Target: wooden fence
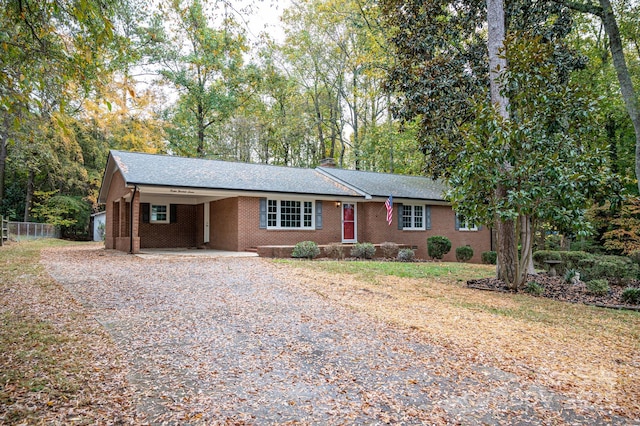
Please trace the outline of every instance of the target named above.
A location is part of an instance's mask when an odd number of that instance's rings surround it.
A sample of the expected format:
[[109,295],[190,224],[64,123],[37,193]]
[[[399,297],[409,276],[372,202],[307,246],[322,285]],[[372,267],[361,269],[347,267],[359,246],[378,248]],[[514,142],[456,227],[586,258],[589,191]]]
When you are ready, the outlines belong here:
[[8,224],[8,220],[5,220],[3,216],[0,216],[0,246],[3,246],[8,239],[9,235]]

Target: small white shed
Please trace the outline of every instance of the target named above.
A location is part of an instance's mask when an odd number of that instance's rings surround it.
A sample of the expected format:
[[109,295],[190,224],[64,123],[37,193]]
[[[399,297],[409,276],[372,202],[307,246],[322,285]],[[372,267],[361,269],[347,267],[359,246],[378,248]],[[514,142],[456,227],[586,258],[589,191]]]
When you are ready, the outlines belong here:
[[92,241],[104,241],[105,230],[106,220],[106,212],[99,212],[91,215],[91,221]]

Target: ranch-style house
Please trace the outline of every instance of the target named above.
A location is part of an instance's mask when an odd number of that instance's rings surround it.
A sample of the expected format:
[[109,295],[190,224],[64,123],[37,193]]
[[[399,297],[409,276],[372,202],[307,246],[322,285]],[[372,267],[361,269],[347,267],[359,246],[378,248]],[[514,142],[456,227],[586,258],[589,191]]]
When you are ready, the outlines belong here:
[[[491,230],[461,220],[443,198],[444,187],[440,182],[422,177],[349,170],[326,166],[309,169],[117,151],[113,150],[109,154],[98,201],[106,205],[105,248],[135,253],[148,248],[203,248],[234,251],[256,251],[263,255],[269,255],[268,247],[290,245],[309,240],[319,244],[369,242],[373,243],[392,242],[415,248],[417,258],[427,259],[427,237],[435,235],[446,236],[452,241],[452,250],[443,260],[455,261],[455,247],[470,245],[475,252],[471,262],[480,262],[482,252],[491,250]],[[385,201],[392,196],[392,221],[388,225]]]

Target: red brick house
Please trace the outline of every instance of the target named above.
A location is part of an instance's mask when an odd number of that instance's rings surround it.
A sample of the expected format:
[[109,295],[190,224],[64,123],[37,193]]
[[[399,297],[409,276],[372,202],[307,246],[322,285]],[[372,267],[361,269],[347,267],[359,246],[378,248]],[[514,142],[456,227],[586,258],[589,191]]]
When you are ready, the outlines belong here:
[[[455,260],[455,247],[469,245],[475,250],[472,261],[479,262],[481,253],[491,249],[491,233],[488,229],[460,222],[448,203],[443,198],[443,184],[430,178],[347,170],[330,167],[306,169],[117,151],[110,151],[98,201],[106,205],[106,248],[136,253],[145,248],[180,248],[199,247],[235,251],[244,251],[267,245],[291,245],[308,239],[319,244],[366,242],[379,243],[388,241],[415,247],[417,258],[427,258],[426,241],[431,235],[444,235],[452,241],[452,250],[444,260]],[[385,200],[393,195],[393,217],[391,226],[386,222]]]

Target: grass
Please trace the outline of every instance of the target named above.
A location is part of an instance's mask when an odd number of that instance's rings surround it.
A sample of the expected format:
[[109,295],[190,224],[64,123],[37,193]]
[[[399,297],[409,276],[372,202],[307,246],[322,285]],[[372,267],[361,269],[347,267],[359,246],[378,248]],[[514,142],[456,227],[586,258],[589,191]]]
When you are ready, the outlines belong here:
[[110,341],[95,322],[87,318],[82,309],[61,286],[51,279],[39,263],[41,250],[45,248],[67,246],[73,243],[50,239],[12,243],[0,249],[0,346],[0,381],[3,386],[0,390],[0,423],[17,424],[61,424],[67,422],[59,417],[70,408],[75,407],[74,422],[94,423],[98,421],[97,412],[82,413],[78,408],[89,402],[102,405],[101,384],[96,383],[94,376],[103,372],[95,365],[108,360],[96,358],[96,353],[107,351]]
[[632,418],[640,418],[640,364],[637,357],[640,352],[640,313],[605,309],[535,297],[522,293],[515,294],[481,291],[466,287],[466,280],[495,276],[495,266],[443,262],[407,263],[364,261],[326,261],[306,262],[281,260],[276,263],[289,270],[288,275],[298,275],[303,285],[332,300],[391,324],[416,330],[429,342],[443,346],[459,354],[462,359],[472,358],[519,375],[527,380],[532,380],[585,399]]
[[[444,262],[440,263],[432,262],[418,263],[369,261],[365,262],[355,261],[324,261],[320,262],[305,262],[304,267],[335,273],[343,273],[352,274],[376,284],[380,276],[392,276],[406,278],[421,278],[440,279],[453,282],[466,281],[470,279],[492,277],[495,273],[495,266]],[[294,265],[301,262],[281,259],[276,261]]]

